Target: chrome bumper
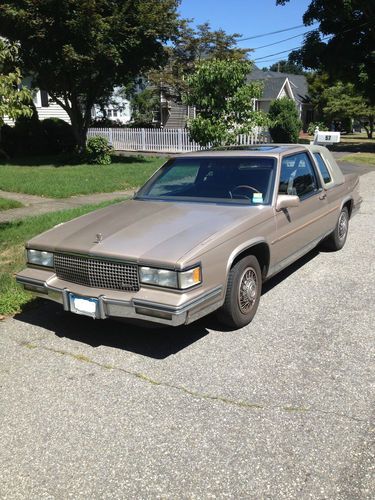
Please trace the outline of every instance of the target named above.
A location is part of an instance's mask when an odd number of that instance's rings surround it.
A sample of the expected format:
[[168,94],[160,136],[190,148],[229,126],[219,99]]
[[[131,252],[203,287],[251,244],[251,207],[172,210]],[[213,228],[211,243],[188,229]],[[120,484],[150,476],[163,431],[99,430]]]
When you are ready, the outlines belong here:
[[[210,313],[219,308],[222,304],[222,287],[221,285],[179,306],[173,306],[137,299],[133,299],[129,301],[109,298],[104,295],[97,297],[98,303],[94,317],[96,319],[117,318],[134,319],[173,326],[179,326],[184,324],[188,324]],[[36,296],[54,301],[61,304],[65,311],[76,312],[72,310],[70,303],[70,295],[72,291],[66,288],[62,289],[55,288],[45,282],[18,275],[16,281]]]

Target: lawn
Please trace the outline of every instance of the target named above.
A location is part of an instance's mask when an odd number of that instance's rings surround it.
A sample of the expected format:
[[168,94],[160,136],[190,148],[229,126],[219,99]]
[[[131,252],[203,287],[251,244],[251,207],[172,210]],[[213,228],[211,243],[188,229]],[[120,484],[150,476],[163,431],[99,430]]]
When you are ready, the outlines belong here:
[[165,157],[150,157],[134,156],[122,157],[118,156],[113,158],[113,164],[104,166],[84,164],[71,165],[61,157],[49,158],[29,158],[21,160],[7,161],[2,161],[0,165],[0,190],[12,192],[18,192],[54,198],[66,198],[74,195],[129,190],[142,185],[161,164],[165,161]]
[[15,208],[19,208],[23,206],[23,204],[15,200],[0,198],[0,211],[3,211]]
[[15,281],[14,274],[25,266],[24,253],[24,245],[27,240],[61,222],[64,222],[89,212],[95,209],[103,207],[116,202],[116,200],[110,202],[106,202],[96,205],[88,205],[77,208],[26,218],[18,221],[7,223],[0,223],[0,315],[8,315],[20,311],[21,307],[32,299],[31,293],[25,292]]
[[362,163],[368,165],[375,166],[375,153],[356,153],[346,156],[342,157],[341,160],[356,163]]

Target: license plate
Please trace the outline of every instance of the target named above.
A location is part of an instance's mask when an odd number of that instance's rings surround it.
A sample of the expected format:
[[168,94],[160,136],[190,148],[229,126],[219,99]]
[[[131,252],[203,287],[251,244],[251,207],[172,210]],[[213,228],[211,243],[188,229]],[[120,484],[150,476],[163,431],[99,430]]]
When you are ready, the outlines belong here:
[[93,318],[97,318],[97,313],[98,299],[86,297],[77,296],[71,293],[69,295],[70,304],[70,308],[71,312],[78,314],[85,315]]

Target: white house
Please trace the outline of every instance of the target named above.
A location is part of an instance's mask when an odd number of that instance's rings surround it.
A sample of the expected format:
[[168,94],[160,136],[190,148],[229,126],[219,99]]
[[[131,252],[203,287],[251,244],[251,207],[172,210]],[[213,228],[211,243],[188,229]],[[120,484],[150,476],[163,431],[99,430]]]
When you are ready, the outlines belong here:
[[[43,90],[38,90],[34,92],[33,101],[40,120],[43,120],[47,118],[58,118],[70,123],[70,119],[67,113],[56,103],[51,100],[47,92]],[[13,125],[14,121],[8,117],[4,117],[4,123],[9,125]]]
[[112,96],[106,106],[102,107],[95,105],[92,111],[92,115],[93,119],[107,118],[115,122],[128,123],[131,119],[131,112],[130,103],[127,99],[123,97],[120,87],[116,87],[113,92]]
[[[51,99],[46,90],[38,90],[34,92],[33,101],[40,120],[43,120],[49,118],[58,118],[70,123],[70,118],[64,109]],[[104,108],[104,112],[106,117],[114,121],[119,121],[123,123],[129,122],[131,118],[130,102],[119,95],[119,89],[115,89],[109,105]],[[99,106],[94,106],[92,113],[92,118],[103,118],[104,116]],[[10,119],[8,117],[4,117],[4,123],[11,125],[15,123]],[[27,81],[23,83],[27,85]]]

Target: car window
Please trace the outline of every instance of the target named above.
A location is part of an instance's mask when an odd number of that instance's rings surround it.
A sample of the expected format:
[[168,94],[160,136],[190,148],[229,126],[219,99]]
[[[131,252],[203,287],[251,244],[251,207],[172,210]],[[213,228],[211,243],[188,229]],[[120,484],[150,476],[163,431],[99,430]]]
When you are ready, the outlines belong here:
[[311,161],[309,157],[306,153],[301,153],[283,158],[281,168],[279,188],[279,194],[298,195],[299,197],[303,197],[315,192],[318,190],[318,185],[316,175]]
[[332,179],[327,166],[325,162],[320,153],[314,153],[314,156],[316,160],[325,184],[328,184]]
[[273,192],[276,166],[276,159],[269,157],[240,157],[212,156],[210,157],[188,158],[177,158],[169,161],[140,189],[137,195],[136,199],[163,199],[163,201],[196,201],[259,205],[270,204]]
[[172,169],[166,169],[163,175],[159,178],[159,182],[152,186],[149,192],[149,196],[161,196],[173,192],[177,193],[190,185],[194,184],[199,168],[199,163],[184,162],[178,168]]

